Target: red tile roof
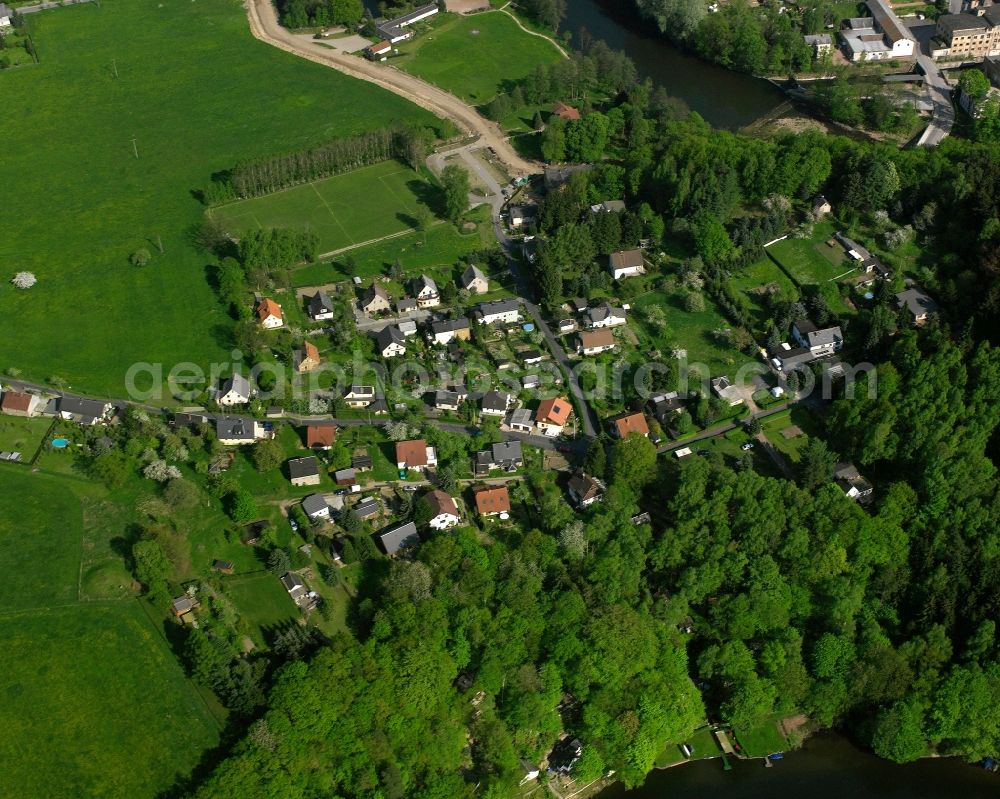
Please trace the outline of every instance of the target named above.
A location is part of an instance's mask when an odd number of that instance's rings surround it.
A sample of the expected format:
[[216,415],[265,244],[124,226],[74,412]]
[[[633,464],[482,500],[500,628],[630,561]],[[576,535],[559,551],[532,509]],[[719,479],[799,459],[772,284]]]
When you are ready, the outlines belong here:
[[511,507],[507,486],[485,486],[475,489],[474,494],[478,512],[483,515],[498,513],[509,512]]
[[536,413],[536,421],[560,426],[565,425],[569,418],[572,408],[568,399],[560,397],[548,399],[542,401],[539,406]]
[[593,331],[585,331],[580,334],[580,340],[581,346],[585,349],[589,349],[601,347],[610,347],[615,345],[615,340],[612,331],[606,328],[601,328]]
[[306,433],[306,439],[307,447],[322,446],[330,446],[335,442],[337,428],[332,425],[308,425]]
[[17,412],[26,413],[30,410],[33,397],[29,394],[25,393],[10,391],[6,391],[0,401],[0,409],[6,412]]
[[432,518],[442,514],[450,514],[457,517],[458,513],[457,505],[452,497],[444,491],[438,490],[434,490],[429,493],[426,498],[432,512]]
[[405,467],[424,466],[428,465],[427,452],[427,445],[426,440],[412,440],[408,441],[397,442],[396,447],[396,454],[397,464],[401,464]]
[[260,321],[265,321],[268,317],[273,316],[279,319],[283,319],[281,307],[274,301],[269,298],[265,298],[257,305],[257,314]]
[[638,433],[644,436],[648,436],[649,432],[649,428],[645,416],[641,413],[636,412],[619,417],[614,420],[615,428],[619,437],[624,439],[631,433]]
[[581,118],[580,112],[575,108],[571,107],[560,101],[556,103],[553,108],[553,114],[567,121],[580,120]]

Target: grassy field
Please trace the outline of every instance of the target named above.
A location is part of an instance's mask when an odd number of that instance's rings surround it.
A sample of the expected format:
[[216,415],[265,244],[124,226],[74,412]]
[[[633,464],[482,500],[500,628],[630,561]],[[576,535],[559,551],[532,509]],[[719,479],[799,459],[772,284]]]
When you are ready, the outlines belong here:
[[521,30],[513,19],[503,13],[492,12],[468,16],[442,15],[435,21],[432,31],[400,46],[403,56],[392,60],[392,64],[476,104],[487,102],[506,86],[527,76],[539,64],[554,63],[562,57],[554,44],[541,37],[528,34]]
[[31,458],[43,439],[52,422],[50,418],[24,418],[8,416],[1,416],[0,421],[0,450],[8,450],[21,452],[23,460],[27,461]]
[[[432,125],[436,118],[394,95],[253,40],[240,4],[232,0],[153,4],[132,0],[111,0],[31,15],[29,23],[42,63],[2,74],[5,105],[19,112],[0,115],[0,137],[4,142],[4,174],[6,218],[18,220],[0,238],[0,315],[18,321],[18,334],[0,341],[0,367],[17,366],[33,378],[60,377],[76,389],[121,395],[124,371],[137,360],[171,364],[187,359],[206,366],[230,349],[232,324],[206,280],[206,257],[193,248],[189,236],[205,212],[193,194],[240,159],[289,150],[403,120]],[[5,282],[17,270],[32,270],[40,281],[31,291],[15,291]],[[140,247],[154,253],[148,267],[131,267],[127,256]]]
[[812,238],[806,239],[788,238],[769,247],[767,252],[786,270],[793,280],[802,286],[816,285],[835,315],[843,315],[852,313],[851,309],[845,304],[839,290],[839,280],[857,273],[847,261],[843,250],[839,245],[832,247],[826,243],[835,229],[831,222],[816,224]]
[[319,235],[319,251],[326,253],[411,229],[415,226],[414,211],[432,188],[411,169],[395,160],[382,163],[261,197],[232,203],[213,209],[210,214],[222,222],[227,231],[236,236],[249,230],[267,227],[307,228]]
[[225,579],[225,593],[235,604],[241,615],[251,620],[251,628],[252,636],[258,646],[267,644],[273,636],[276,628],[293,622],[301,615],[277,576],[268,572]]
[[105,544],[119,532],[115,517],[96,517],[93,511],[105,492],[86,481],[7,466],[0,476],[0,562],[6,575],[0,590],[0,670],[4,700],[0,707],[0,764],[4,797],[153,797],[195,766],[204,751],[218,743],[218,727],[203,699],[186,678],[160,631],[136,600],[81,602],[78,591],[82,559],[93,542],[103,537]]
[[[793,463],[797,463],[800,458],[800,454],[808,442],[809,436],[816,435],[820,432],[819,427],[815,419],[805,408],[795,407],[788,410],[777,413],[763,420],[762,425],[763,432],[774,447]],[[792,427],[797,427],[803,432],[788,439],[782,432]]]
[[764,296],[756,290],[762,287],[776,285],[779,289],[781,297],[786,298],[797,296],[798,290],[793,282],[773,261],[765,256],[762,260],[748,266],[730,280],[736,290],[745,293],[751,304],[753,321],[758,330],[764,330],[769,326],[771,315]]
[[754,727],[747,729],[733,730],[745,754],[751,757],[763,757],[776,752],[782,752],[788,749],[788,742],[780,732],[777,725],[778,717],[773,717],[765,720]]

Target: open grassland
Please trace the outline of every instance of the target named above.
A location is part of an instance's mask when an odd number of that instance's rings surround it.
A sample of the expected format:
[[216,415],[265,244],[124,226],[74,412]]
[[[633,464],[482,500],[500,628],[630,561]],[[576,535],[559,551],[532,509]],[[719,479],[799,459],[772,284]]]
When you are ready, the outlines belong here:
[[404,55],[391,61],[393,65],[476,104],[485,103],[502,90],[531,73],[539,64],[554,63],[562,57],[552,41],[523,32],[508,15],[497,12],[488,12],[469,16],[443,15],[434,23],[433,30],[399,46]]
[[[111,0],[32,15],[29,23],[42,63],[0,75],[6,113],[0,116],[0,138],[4,143],[4,213],[8,223],[0,240],[0,315],[17,323],[17,333],[0,340],[0,367],[17,366],[34,378],[61,377],[75,388],[121,396],[124,372],[134,361],[208,363],[230,350],[232,324],[206,280],[206,257],[194,249],[189,238],[205,211],[192,194],[239,159],[291,150],[402,120],[431,125],[435,118],[394,95],[260,43],[250,37],[244,12],[235,0],[153,4],[130,0]],[[16,291],[6,281],[19,269],[35,272],[39,282],[31,291]],[[131,267],[128,255],[143,247],[154,255],[146,268]]]
[[788,238],[769,247],[767,252],[799,286],[815,286],[826,300],[829,307],[834,314],[841,316],[852,313],[841,296],[839,288],[840,281],[857,274],[839,245],[831,247],[827,243],[834,230],[833,223],[825,222],[816,225],[812,236],[807,239]]
[[752,318],[757,329],[767,331],[773,314],[768,305],[768,295],[771,289],[777,288],[776,296],[788,300],[798,295],[798,291],[789,277],[766,255],[763,259],[742,269],[730,282],[736,290],[745,294],[750,301]]
[[80,562],[94,541],[103,537],[106,546],[118,531],[116,521],[91,512],[105,493],[92,484],[69,476],[33,472],[13,465],[2,468],[0,499],[0,564],[6,577],[0,589],[0,670],[4,700],[0,705],[0,766],[4,797],[153,797],[193,769],[203,752],[218,742],[218,727],[201,696],[188,681],[160,632],[136,600],[79,602]]
[[327,253],[412,229],[415,224],[414,212],[418,204],[427,202],[432,187],[411,169],[396,161],[389,161],[264,196],[232,203],[213,209],[210,215],[221,221],[227,231],[237,237],[249,230],[265,227],[305,228],[319,235],[319,252]]
[[9,416],[0,416],[0,450],[21,452],[23,461],[28,461],[34,454],[52,423],[51,419],[45,418],[25,418]]

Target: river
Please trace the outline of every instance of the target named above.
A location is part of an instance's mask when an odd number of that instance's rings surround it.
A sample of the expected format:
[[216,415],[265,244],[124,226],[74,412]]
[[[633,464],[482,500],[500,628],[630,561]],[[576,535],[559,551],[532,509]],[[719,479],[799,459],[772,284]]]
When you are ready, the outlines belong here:
[[785,100],[784,94],[769,82],[713,65],[680,51],[659,35],[654,26],[638,17],[630,0],[568,0],[567,16],[561,28],[576,35],[583,26],[593,37],[604,40],[613,49],[624,50],[636,64],[641,76],[650,78],[673,96],[680,99],[714,126],[731,129],[743,126],[766,114]]
[[1000,776],[951,758],[927,759],[904,765],[892,764],[856,747],[844,737],[829,732],[811,737],[802,749],[788,754],[771,768],[765,768],[760,761],[733,761],[733,770],[725,772],[721,760],[701,761],[651,773],[642,787],[629,791],[619,784],[613,785],[598,795],[597,799],[768,799],[775,796],[790,799],[950,799],[996,799],[1000,794]]

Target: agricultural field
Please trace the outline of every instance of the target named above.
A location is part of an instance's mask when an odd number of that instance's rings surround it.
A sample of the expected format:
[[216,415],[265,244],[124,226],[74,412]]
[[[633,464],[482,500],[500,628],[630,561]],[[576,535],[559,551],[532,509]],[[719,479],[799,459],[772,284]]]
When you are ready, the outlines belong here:
[[413,229],[417,223],[413,215],[419,203],[425,205],[434,190],[431,184],[400,162],[388,161],[260,197],[231,203],[213,209],[208,213],[236,238],[248,230],[263,228],[302,228],[318,234],[320,253],[328,253]]
[[[16,270],[34,271],[39,283],[29,291],[0,290],[0,315],[18,320],[19,335],[0,341],[0,367],[20,367],[27,378],[59,379],[79,390],[120,396],[125,370],[137,360],[170,364],[187,360],[206,365],[231,349],[232,322],[205,278],[205,256],[191,245],[191,233],[205,214],[196,192],[239,159],[283,152],[403,120],[433,126],[437,119],[393,94],[253,40],[242,7],[227,0],[201,0],[196,4],[150,4],[134,0],[116,0],[112,3],[78,5],[30,16],[28,24],[39,53],[39,65],[0,73],[5,103],[19,113],[0,115],[0,137],[4,142],[4,181],[19,188],[4,198],[5,215],[20,220],[0,237],[0,275],[5,283]],[[153,254],[147,267],[132,267],[128,256],[140,248]],[[51,331],[55,319],[61,320],[57,336]]]
[[486,103],[502,89],[530,74],[538,64],[554,63],[562,57],[554,43],[521,30],[512,18],[502,12],[488,12],[469,16],[441,15],[434,23],[431,31],[401,45],[402,56],[391,61],[393,65],[459,96],[474,104]]
[[0,635],[5,644],[0,660],[4,681],[4,701],[0,710],[0,771],[7,796],[88,796],[129,799],[156,796],[196,766],[202,753],[218,743],[219,725],[202,696],[187,679],[159,629],[136,600],[83,602],[78,591],[82,558],[89,540],[112,537],[117,530],[87,512],[103,492],[92,484],[69,477],[31,472],[18,465],[3,466],[3,491],[0,495],[0,561],[7,576],[0,591]]

